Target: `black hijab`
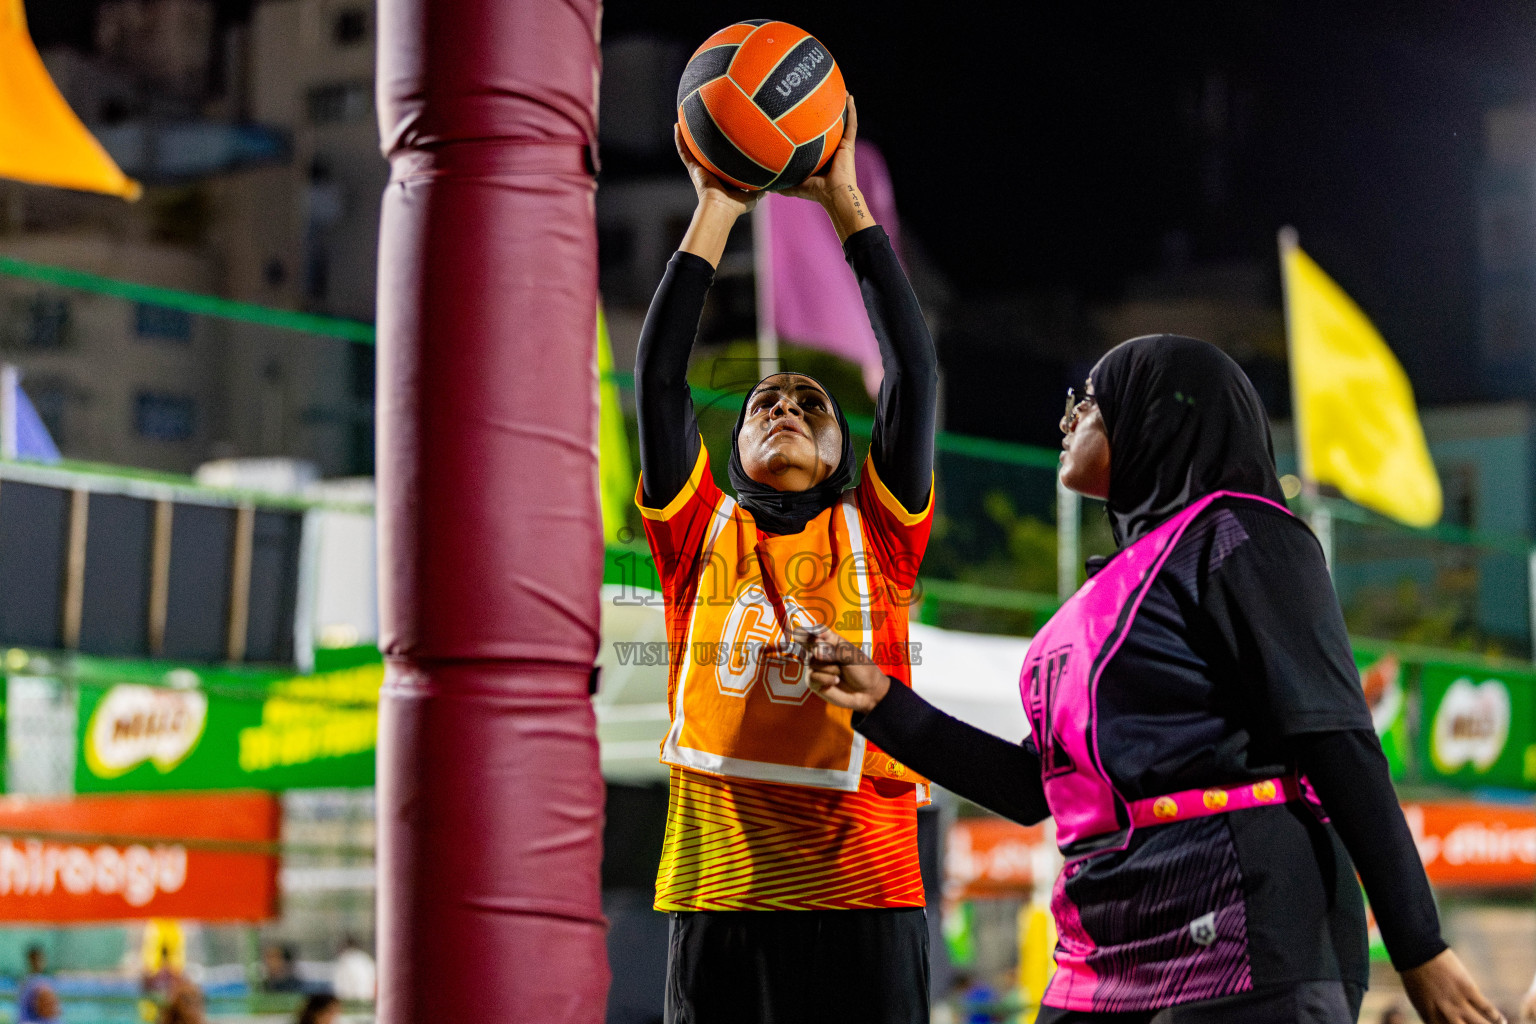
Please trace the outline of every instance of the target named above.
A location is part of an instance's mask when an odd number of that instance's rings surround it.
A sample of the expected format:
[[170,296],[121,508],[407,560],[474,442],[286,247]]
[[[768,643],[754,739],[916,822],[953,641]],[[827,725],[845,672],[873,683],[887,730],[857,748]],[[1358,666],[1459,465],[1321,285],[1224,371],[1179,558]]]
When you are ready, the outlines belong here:
[[1259,495],[1283,504],[1284,498],[1275,470],[1268,420],[1259,396],[1242,370],[1220,350],[1205,342],[1174,335],[1154,335],[1129,339],[1102,356],[1090,375],[1109,438],[1111,466],[1108,508],[1115,540],[1121,548],[1137,540],[1159,524],[1208,493],[1223,489]]
[[[740,505],[750,511],[760,529],[773,534],[796,534],[802,531],[806,523],[840,500],[842,493],[852,482],[854,463],[852,440],[849,427],[840,406],[827,389],[808,375],[792,371],[779,371],[763,378],[746,397],[731,435],[731,451],[728,473]],[[782,491],[749,478],[741,463],[737,440],[749,408],[752,394],[768,380],[789,373],[811,380],[827,395],[842,435],[842,450],[838,464],[820,484],[803,491]]]

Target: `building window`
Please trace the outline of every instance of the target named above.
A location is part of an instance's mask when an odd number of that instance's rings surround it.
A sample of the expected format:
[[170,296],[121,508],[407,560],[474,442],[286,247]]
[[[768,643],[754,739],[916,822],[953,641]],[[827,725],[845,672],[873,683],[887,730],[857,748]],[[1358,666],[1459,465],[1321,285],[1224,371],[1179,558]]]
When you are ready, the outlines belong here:
[[1473,530],[1477,524],[1478,472],[1475,463],[1451,462],[1438,467],[1443,496],[1442,524]]
[[192,398],[180,395],[149,392],[139,392],[135,400],[135,430],[142,437],[153,440],[177,442],[189,440],[194,436],[196,424],[196,403]]
[[373,118],[373,86],[371,82],[349,82],[323,85],[310,90],[307,97],[307,107],[310,120],[315,124],[329,124],[364,121]]
[[57,349],[67,347],[70,337],[71,316],[70,304],[68,298],[39,294],[22,300],[13,306],[14,313],[9,333],[11,343],[14,347],[26,349]]
[[189,343],[192,335],[192,316],[184,311],[147,303],[136,303],[135,308],[135,333],[139,338],[180,343]]
[[1486,293],[1484,336],[1485,355],[1494,362],[1519,361],[1526,347],[1526,340],[1531,334],[1531,317],[1524,288],[1496,288],[1489,286]]
[[287,282],[287,269],[283,261],[277,257],[269,257],[263,267],[263,279],[267,286],[274,289],[279,288]]
[[339,47],[351,46],[366,41],[368,26],[367,12],[364,8],[353,7],[344,9],[337,14],[333,22],[332,33],[334,43]]
[[1504,193],[1485,199],[1482,214],[1483,269],[1487,272],[1506,272],[1520,269],[1531,262],[1533,243],[1530,227],[1532,205],[1529,197],[1522,193]]

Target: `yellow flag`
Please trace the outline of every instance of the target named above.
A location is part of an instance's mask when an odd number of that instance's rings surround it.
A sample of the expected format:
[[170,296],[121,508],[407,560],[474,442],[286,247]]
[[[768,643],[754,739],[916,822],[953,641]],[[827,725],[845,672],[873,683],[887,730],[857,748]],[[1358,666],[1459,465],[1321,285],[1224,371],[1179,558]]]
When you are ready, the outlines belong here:
[[1335,486],[1349,499],[1407,524],[1421,527],[1436,524],[1442,512],[1442,491],[1419,420],[1409,379],[1383,339],[1353,301],[1293,240],[1282,236],[1282,257],[1299,462],[1302,478]]
[[106,193],[136,200],[141,191],[138,183],[126,177],[72,111],[51,80],[28,34],[22,0],[0,0],[0,176],[36,184]]
[[604,313],[599,305],[597,316],[597,355],[599,375],[599,467],[601,507],[605,542],[620,543],[619,531],[625,526],[627,511],[632,505],[636,484],[632,471],[618,385],[611,378],[613,362],[611,344]]
[[1053,956],[1058,936],[1053,917],[1048,908],[1037,904],[1026,903],[1018,913],[1019,943],[1019,958],[1018,977],[1021,1000],[1024,1005],[1023,1019],[1032,1022],[1037,1019],[1041,1006],[1041,1001],[1056,967]]

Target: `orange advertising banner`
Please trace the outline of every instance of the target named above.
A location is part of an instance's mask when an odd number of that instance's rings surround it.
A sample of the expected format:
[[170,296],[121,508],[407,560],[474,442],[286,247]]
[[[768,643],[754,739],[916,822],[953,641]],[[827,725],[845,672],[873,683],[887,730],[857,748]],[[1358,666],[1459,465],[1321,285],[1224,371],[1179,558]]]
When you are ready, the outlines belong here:
[[272,793],[234,793],[209,794],[121,795],[54,799],[0,798],[0,921],[70,923],[170,918],[212,921],[261,921],[276,915],[280,807]]
[[[1536,886],[1536,806],[1503,805],[1465,801],[1403,803],[1403,811],[1431,885],[1441,891],[1476,889],[1531,889]],[[987,817],[959,819],[950,828],[945,859],[947,900],[1027,897],[1034,883],[1037,866],[1054,871],[1054,862],[1038,858],[1047,840],[1042,826],[1025,827],[1004,819]]]
[[[958,818],[951,827],[945,852],[946,898],[952,900],[987,899],[1028,894],[1034,882],[1036,866],[1042,852],[1050,858],[1053,852],[1045,848],[1048,841],[1044,826],[1023,826],[1004,818]],[[1043,862],[1043,870],[1053,870],[1054,858]]]
[[1438,889],[1479,888],[1531,888],[1536,885],[1536,808],[1467,802],[1404,803],[1403,810],[1431,885]]

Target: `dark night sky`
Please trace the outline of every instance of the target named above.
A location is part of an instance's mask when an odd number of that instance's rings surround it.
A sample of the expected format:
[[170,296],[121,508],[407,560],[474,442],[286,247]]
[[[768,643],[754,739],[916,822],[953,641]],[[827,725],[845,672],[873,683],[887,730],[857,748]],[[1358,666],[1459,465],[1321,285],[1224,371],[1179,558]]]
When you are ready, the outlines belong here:
[[[1083,299],[1112,298],[1130,275],[1155,269],[1169,231],[1187,232],[1193,262],[1274,258],[1276,228],[1291,222],[1307,248],[1373,318],[1407,365],[1424,402],[1477,398],[1473,354],[1477,331],[1476,198],[1485,108],[1532,95],[1536,74],[1536,5],[1482,0],[1474,4],[1237,2],[931,4],[721,3],[614,1],[607,8],[604,33],[663,32],[693,43],[731,20],[770,15],[807,27],[831,48],[860,104],[861,125],[888,155],[904,221],[965,297],[1005,291],[1062,290]],[[1213,79],[1225,83],[1228,113],[1217,131],[1199,116]]]
[[[1085,301],[1112,298],[1131,275],[1155,269],[1170,231],[1186,233],[1193,262],[1273,258],[1276,228],[1292,222],[1305,246],[1365,309],[1404,360],[1424,402],[1478,398],[1474,357],[1477,326],[1476,199],[1485,109],[1536,94],[1536,5],[1508,0],[1299,3],[1274,0],[1138,3],[830,3],[825,0],[715,0],[609,0],[603,25],[607,39],[638,31],[671,36],[691,47],[715,29],[742,18],[773,16],[807,27],[829,46],[859,101],[863,131],[882,145],[891,166],[904,223],[955,285],[959,301],[1005,292],[1066,294]],[[38,43],[88,39],[91,5],[87,0],[27,0]],[[1212,81],[1224,83],[1226,116],[1207,121]],[[241,17],[251,0],[220,0],[225,17]]]

